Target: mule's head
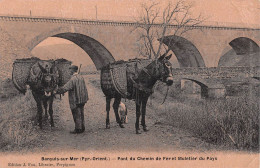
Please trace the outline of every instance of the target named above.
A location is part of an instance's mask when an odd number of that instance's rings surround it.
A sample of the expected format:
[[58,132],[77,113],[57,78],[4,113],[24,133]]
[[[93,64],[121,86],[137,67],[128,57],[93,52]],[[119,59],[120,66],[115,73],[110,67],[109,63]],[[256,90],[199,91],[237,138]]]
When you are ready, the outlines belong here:
[[158,79],[165,83],[169,86],[173,84],[173,78],[172,69],[172,65],[169,61],[170,57],[171,59],[172,54],[171,54],[167,56],[165,55],[167,54],[164,54],[158,58],[157,61],[153,61],[155,62],[155,66],[157,79]]
[[51,96],[53,92],[57,87],[58,83],[59,75],[56,65],[54,61],[40,61],[39,60],[38,65],[41,71],[41,78],[40,76],[41,83],[45,96]]

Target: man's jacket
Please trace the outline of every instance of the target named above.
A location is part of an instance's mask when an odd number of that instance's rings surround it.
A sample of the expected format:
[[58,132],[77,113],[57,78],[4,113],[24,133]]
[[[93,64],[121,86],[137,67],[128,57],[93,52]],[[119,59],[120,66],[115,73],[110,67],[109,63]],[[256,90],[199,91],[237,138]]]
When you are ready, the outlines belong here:
[[64,93],[68,91],[69,97],[70,108],[72,109],[76,108],[76,105],[79,104],[85,104],[88,100],[88,94],[86,86],[84,79],[81,75],[77,74],[74,74],[68,82],[62,87],[58,89],[57,93]]

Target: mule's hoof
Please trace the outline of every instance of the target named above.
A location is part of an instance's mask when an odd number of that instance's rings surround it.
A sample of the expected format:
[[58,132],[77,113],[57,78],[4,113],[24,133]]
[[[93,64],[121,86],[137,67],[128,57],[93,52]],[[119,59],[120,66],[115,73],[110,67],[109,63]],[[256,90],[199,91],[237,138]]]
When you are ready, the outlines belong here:
[[143,127],[144,132],[148,132],[150,130],[146,127],[147,126]]
[[139,132],[140,128],[139,130],[136,130],[136,134],[141,134],[140,130]]
[[122,124],[119,124],[120,128],[124,128],[126,127]]
[[52,128],[51,126],[51,131],[56,131],[57,129],[57,128],[53,126]]
[[72,131],[69,132],[72,134],[80,134],[84,132],[82,129],[76,129]]
[[110,129],[110,125],[106,125],[106,129]]

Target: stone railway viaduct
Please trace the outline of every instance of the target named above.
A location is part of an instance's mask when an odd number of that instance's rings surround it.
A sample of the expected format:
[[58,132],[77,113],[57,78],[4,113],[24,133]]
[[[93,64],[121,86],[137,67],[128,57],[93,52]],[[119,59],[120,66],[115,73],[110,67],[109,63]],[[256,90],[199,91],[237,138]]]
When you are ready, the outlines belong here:
[[[132,22],[99,21],[68,19],[58,18],[25,17],[19,16],[0,16],[0,39],[1,77],[10,76],[12,61],[17,58],[31,57],[31,51],[40,43],[49,37],[57,37],[69,40],[83,49],[90,57],[93,61],[97,69],[101,69],[106,64],[119,60],[126,60],[138,57],[138,46],[140,46],[138,40],[138,30],[134,31],[136,24]],[[220,80],[215,80],[216,78],[214,74],[222,72],[222,78],[231,74],[232,68],[220,69],[218,66],[221,57],[232,50],[238,55],[256,53],[259,57],[260,34],[260,28],[249,28],[221,26],[198,26],[188,32],[182,37],[174,37],[177,42],[169,46],[179,62],[180,68],[174,72],[177,79],[185,79],[193,81],[197,83],[201,86],[202,91],[205,90],[210,97],[219,97],[223,96],[225,88],[223,84]],[[234,70],[244,77],[259,79],[259,68],[245,67]],[[173,38],[169,33],[168,39]],[[176,28],[173,24],[170,28]]]

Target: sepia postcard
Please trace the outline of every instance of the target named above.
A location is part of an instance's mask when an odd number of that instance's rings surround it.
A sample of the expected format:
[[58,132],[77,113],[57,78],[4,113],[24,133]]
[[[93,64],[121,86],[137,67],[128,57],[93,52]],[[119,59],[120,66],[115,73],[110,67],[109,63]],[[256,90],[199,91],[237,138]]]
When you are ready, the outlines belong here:
[[0,168],[26,167],[30,168],[37,167],[49,168],[56,167],[84,167],[187,168],[259,168],[260,56],[260,0],[254,0],[47,0],[0,0]]

